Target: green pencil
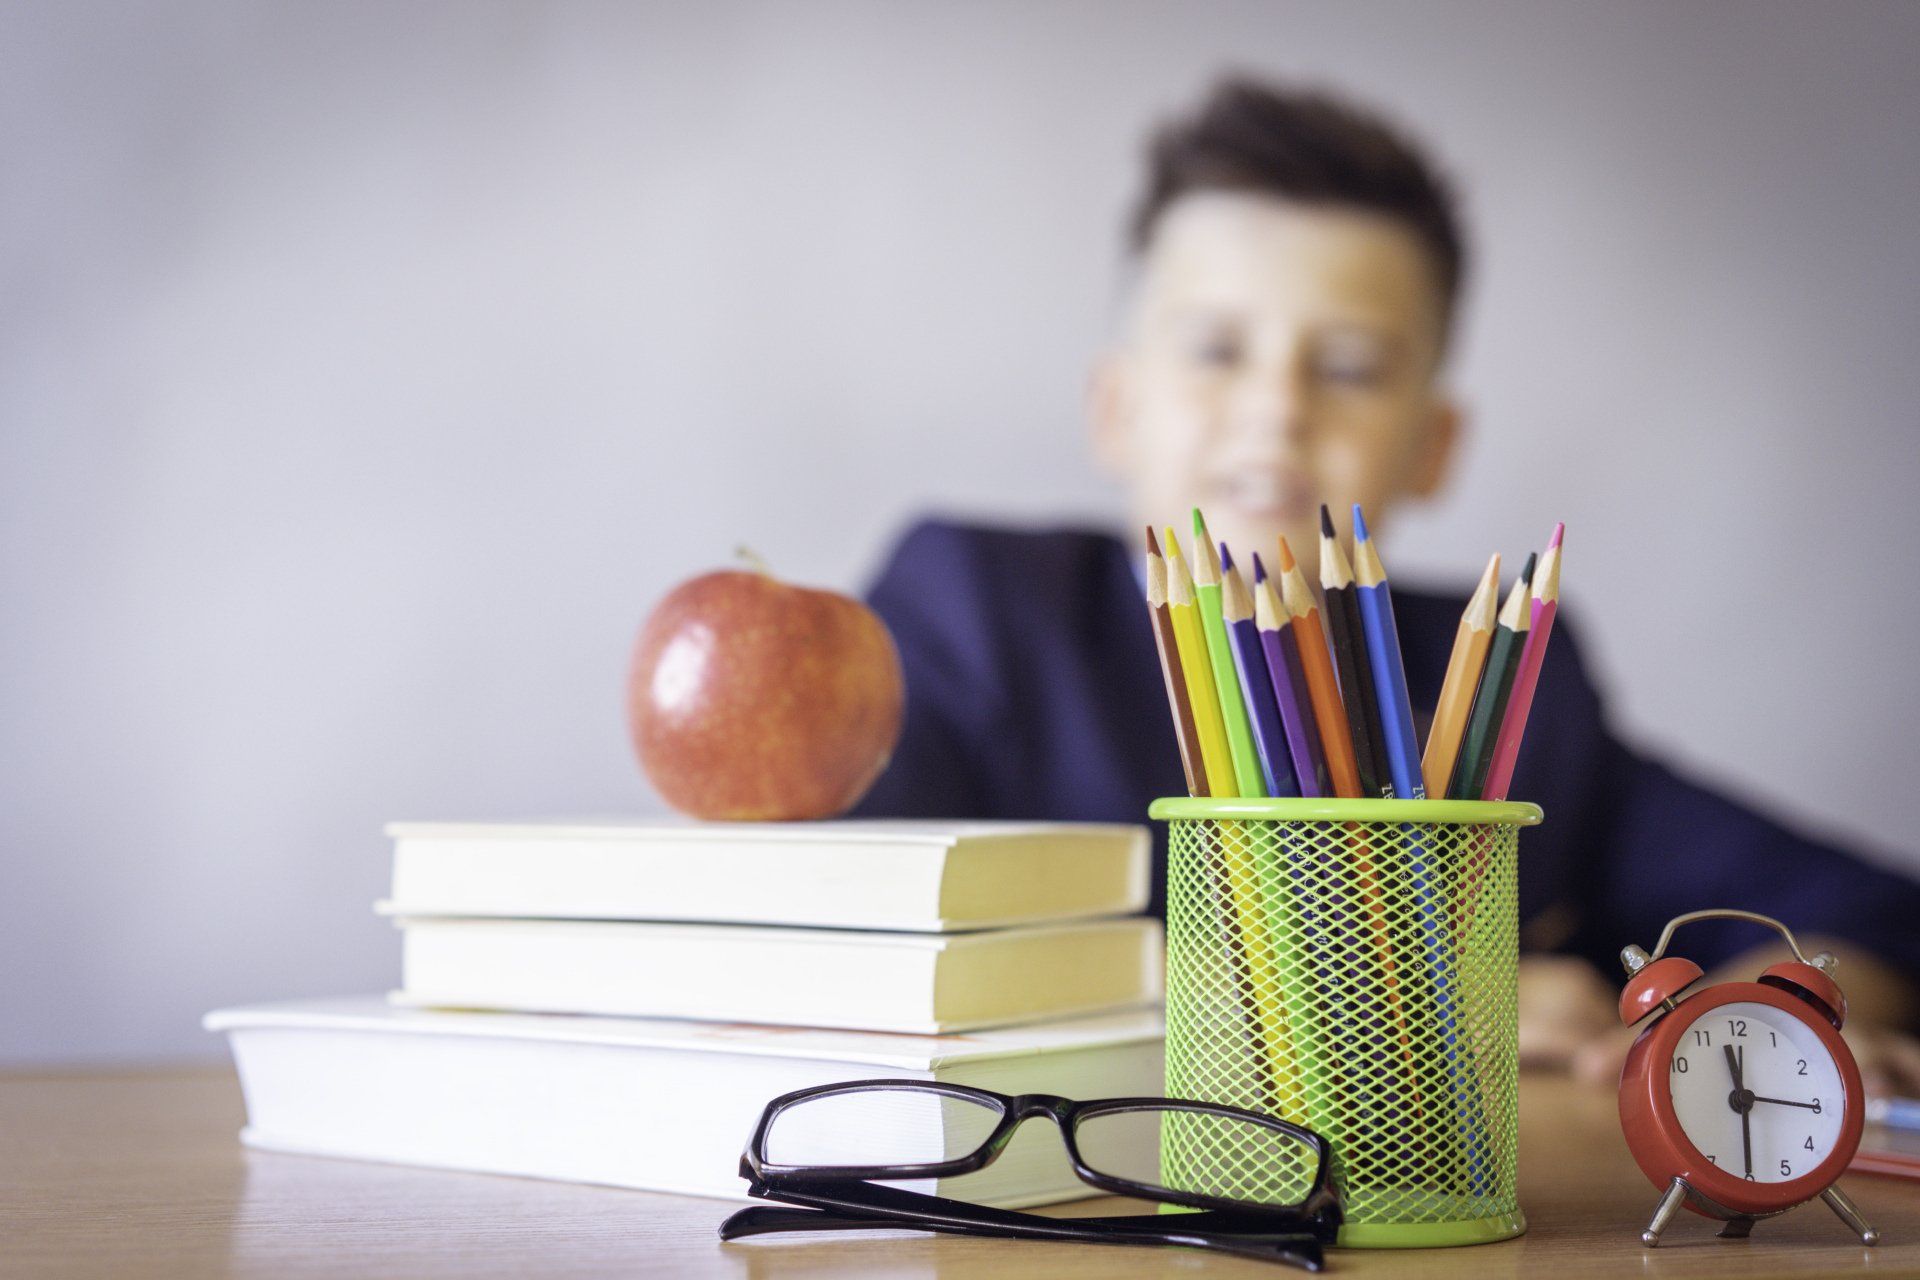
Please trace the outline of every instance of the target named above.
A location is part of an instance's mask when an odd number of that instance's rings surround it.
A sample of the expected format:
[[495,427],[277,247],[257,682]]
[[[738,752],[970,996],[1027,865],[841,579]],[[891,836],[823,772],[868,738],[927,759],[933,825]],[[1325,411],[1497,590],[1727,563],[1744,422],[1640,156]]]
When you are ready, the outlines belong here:
[[1199,605],[1207,649],[1226,728],[1238,791],[1241,797],[1265,797],[1267,793],[1245,703],[1224,623],[1220,561],[1199,508],[1193,510],[1195,549],[1193,568],[1196,600]]
[[1472,706],[1447,794],[1449,799],[1480,799],[1529,627],[1530,585],[1538,556],[1530,555],[1500,614]]

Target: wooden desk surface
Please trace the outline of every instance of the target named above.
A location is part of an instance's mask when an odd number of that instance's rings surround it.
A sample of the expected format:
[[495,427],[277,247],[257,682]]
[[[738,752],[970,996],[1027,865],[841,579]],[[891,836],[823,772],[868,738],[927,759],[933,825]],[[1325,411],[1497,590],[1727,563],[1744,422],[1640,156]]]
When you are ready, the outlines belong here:
[[[714,1228],[735,1205],[699,1199],[244,1151],[235,1138],[244,1113],[232,1074],[211,1069],[150,1073],[0,1076],[0,1273],[11,1280],[59,1276],[441,1276],[906,1277],[1274,1276],[1291,1273],[1265,1264],[1180,1250],[941,1238],[907,1233],[883,1237],[767,1238],[721,1246]],[[1612,1095],[1549,1078],[1527,1078],[1522,1090],[1522,1201],[1531,1223],[1527,1236],[1498,1245],[1424,1252],[1335,1252],[1328,1274],[1420,1276],[1695,1276],[1920,1275],[1920,1186],[1861,1176],[1843,1183],[1887,1241],[1876,1250],[1861,1249],[1818,1203],[1758,1226],[1748,1242],[1717,1240],[1708,1222],[1683,1213],[1658,1251],[1640,1249],[1636,1237],[1656,1198],[1623,1148]]]

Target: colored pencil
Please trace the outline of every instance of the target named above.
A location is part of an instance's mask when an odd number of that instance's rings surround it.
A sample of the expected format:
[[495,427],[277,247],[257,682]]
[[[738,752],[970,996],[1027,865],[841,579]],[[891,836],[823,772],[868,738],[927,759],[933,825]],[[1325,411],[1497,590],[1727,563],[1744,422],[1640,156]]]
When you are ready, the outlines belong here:
[[1146,530],[1146,596],[1150,611],[1156,647],[1189,795],[1206,796],[1208,792],[1203,755],[1200,749],[1192,709],[1190,692],[1182,669],[1168,601],[1167,572],[1153,529],[1149,526]]
[[1199,508],[1193,509],[1194,541],[1193,581],[1214,682],[1230,749],[1232,766],[1239,796],[1255,798],[1264,794],[1264,785],[1246,706],[1235,669],[1222,615],[1220,566]]
[[1459,752],[1471,706],[1491,641],[1498,607],[1500,555],[1493,554],[1460,620],[1422,759],[1422,771],[1428,796],[1445,796]]
[[1447,794],[1450,799],[1480,799],[1483,793],[1492,754],[1530,622],[1530,590],[1537,557],[1530,555],[1509,594],[1498,619]]
[[1169,612],[1182,672],[1186,681],[1209,795],[1217,799],[1238,797],[1229,744],[1212,675],[1212,668],[1195,601],[1193,584],[1173,530],[1169,527],[1164,530],[1164,546],[1168,576]]
[[1392,796],[1391,784],[1381,752],[1378,708],[1357,600],[1352,569],[1334,534],[1327,506],[1321,505],[1320,573],[1332,649],[1335,657],[1343,701],[1352,735],[1357,771],[1366,797]]
[[1353,507],[1354,568],[1356,591],[1380,713],[1384,752],[1395,794],[1403,798],[1425,798],[1425,788],[1420,769],[1417,743],[1391,599],[1391,589],[1382,564],[1368,532],[1359,503]]
[[1225,543],[1219,547],[1222,567],[1222,612],[1236,671],[1251,722],[1253,737],[1268,796],[1310,794],[1297,787],[1280,706],[1275,699],[1275,683],[1269,673],[1269,654],[1263,650],[1261,630],[1256,626],[1254,603]]
[[1282,597],[1299,649],[1332,794],[1355,799],[1364,795],[1356,767],[1353,742],[1319,608],[1284,536],[1279,538]]
[[1529,631],[1518,663],[1482,793],[1484,800],[1506,800],[1556,614],[1564,523],[1556,524],[1533,581]]
[[[1229,952],[1250,1041],[1267,1070],[1261,1086],[1273,1100],[1273,1110],[1280,1113],[1283,1101],[1298,1096],[1298,1070],[1283,1010],[1272,1007],[1270,994],[1279,989],[1274,939],[1251,866],[1228,850],[1242,839],[1238,823],[1222,821],[1217,863],[1222,876],[1213,884],[1227,919]],[[1192,580],[1171,526],[1162,533],[1169,572],[1169,603],[1183,668],[1188,680],[1211,793],[1216,798],[1240,797],[1231,749],[1222,714],[1222,704]]]
[[1260,640],[1266,652],[1269,672],[1284,728],[1285,740],[1301,796],[1319,797],[1325,794],[1324,770],[1318,751],[1318,730],[1297,644],[1289,615],[1256,552],[1254,559],[1258,591],[1256,616]]

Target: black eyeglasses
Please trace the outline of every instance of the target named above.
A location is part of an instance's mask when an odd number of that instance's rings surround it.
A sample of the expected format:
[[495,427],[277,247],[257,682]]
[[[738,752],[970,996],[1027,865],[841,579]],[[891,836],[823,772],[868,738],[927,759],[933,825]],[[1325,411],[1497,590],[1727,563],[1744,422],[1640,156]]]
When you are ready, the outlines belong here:
[[[751,1207],[734,1213],[719,1228],[723,1241],[772,1232],[918,1229],[952,1234],[1128,1244],[1184,1245],[1321,1270],[1323,1246],[1333,1243],[1344,1216],[1323,1137],[1280,1118],[1217,1104],[1147,1097],[1076,1101],[1049,1094],[1006,1095],[979,1088],[912,1080],[866,1080],[786,1093],[767,1104],[740,1163],[750,1195],[802,1208]],[[1194,1212],[1072,1219],[991,1207],[876,1183],[943,1179],[982,1172],[1006,1152],[1022,1122],[1038,1115],[1053,1120],[1075,1175],[1096,1190],[1182,1207]],[[1008,1200],[1041,1190],[1047,1172],[1044,1154],[1025,1142],[991,1177],[993,1194]]]

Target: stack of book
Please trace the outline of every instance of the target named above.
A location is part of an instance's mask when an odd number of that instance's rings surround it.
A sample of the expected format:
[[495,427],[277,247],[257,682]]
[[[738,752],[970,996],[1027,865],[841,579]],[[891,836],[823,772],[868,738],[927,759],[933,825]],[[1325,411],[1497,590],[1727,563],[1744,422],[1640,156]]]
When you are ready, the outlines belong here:
[[[291,1002],[215,1011],[205,1025],[229,1035],[250,1111],[243,1139],[254,1147],[733,1197],[745,1194],[736,1169],[744,1141],[769,1098],[810,1085],[874,1076],[948,1081],[1008,1091],[1097,1096],[1160,1093],[1162,945],[1159,923],[1138,916],[1148,897],[1147,833],[1130,826],[987,823],[839,822],[804,824],[396,824],[392,896],[378,907],[403,930],[403,985],[387,997]],[[1008,1206],[1083,1195],[1053,1135],[1024,1133],[993,1167],[967,1179],[966,1198]]]

